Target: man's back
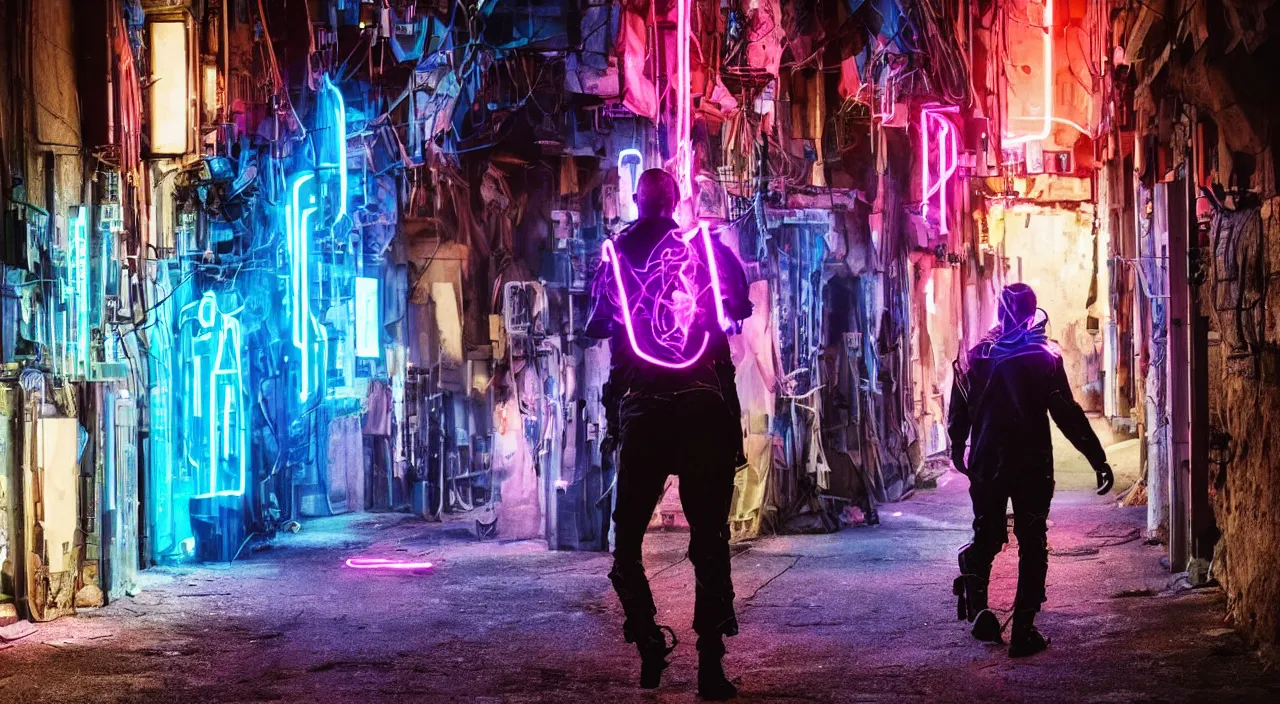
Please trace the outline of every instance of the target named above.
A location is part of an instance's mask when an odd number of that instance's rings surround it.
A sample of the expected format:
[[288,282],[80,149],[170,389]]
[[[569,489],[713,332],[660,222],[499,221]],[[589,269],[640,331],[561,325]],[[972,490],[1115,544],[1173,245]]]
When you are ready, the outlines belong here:
[[1060,357],[1044,343],[1031,343],[1006,355],[995,353],[992,342],[984,342],[969,351],[967,380],[969,386],[968,409],[972,426],[971,466],[984,466],[994,469],[1031,462],[1052,464],[1051,436],[1048,421],[1049,400],[1052,393],[1061,391],[1065,378]]
[[968,460],[970,475],[986,479],[1011,478],[1027,471],[1052,475],[1053,459],[1049,417],[1053,418],[1068,439],[1096,467],[1106,463],[1105,454],[1082,409],[1075,403],[1060,355],[1046,340],[990,336],[967,353],[967,369],[957,380],[950,411],[949,428],[953,447],[962,448],[972,435]]
[[[597,303],[587,328],[588,336],[610,338],[613,365],[630,393],[664,395],[702,388],[719,391],[724,378],[716,366],[730,363],[727,335],[716,319],[716,305],[713,290],[720,290],[729,315],[744,317],[750,313],[744,274],[734,255],[717,242],[713,242],[719,278],[714,288],[711,284],[711,268],[699,240],[685,244],[675,220],[664,217],[641,218],[613,240],[612,250],[621,261],[616,269],[604,261],[593,286]],[[619,290],[617,272],[622,274],[623,288]]]

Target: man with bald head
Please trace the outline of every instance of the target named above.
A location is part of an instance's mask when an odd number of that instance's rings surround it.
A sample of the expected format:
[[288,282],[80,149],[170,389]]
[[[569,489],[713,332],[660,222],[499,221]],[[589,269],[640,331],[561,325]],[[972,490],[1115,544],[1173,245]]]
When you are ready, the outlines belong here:
[[624,611],[623,633],[627,642],[636,643],[641,659],[641,687],[656,688],[676,639],[670,628],[655,624],[656,609],[642,562],[642,541],[670,475],[678,477],[681,503],[690,528],[689,556],[696,578],[693,624],[699,653],[698,689],[703,699],[722,700],[737,695],[723,671],[724,637],[738,633],[730,571],[728,521],[736,468],[744,462],[739,406],[726,328],[733,329],[751,314],[745,274],[734,252],[698,229],[682,230],[671,217],[679,201],[676,180],[660,169],[649,169],[639,177],[636,196],[639,218],[605,245],[604,260],[593,284],[594,309],[586,330],[589,337],[611,340],[611,375],[602,395],[608,421],[604,452],[618,446],[614,563],[610,576]]
[[1018,580],[1009,653],[1014,658],[1044,651],[1049,642],[1035,629],[1034,620],[1044,601],[1048,560],[1047,521],[1055,484],[1049,416],[1073,445],[1086,457],[1097,474],[1100,495],[1108,492],[1115,481],[1105,453],[1084,412],[1074,400],[1058,349],[1047,340],[1047,316],[1039,318],[1036,295],[1028,285],[1017,283],[1004,288],[999,299],[1000,322],[966,356],[962,365],[958,359],[948,419],[953,465],[969,478],[974,515],[972,540],[959,554],[961,576],[954,581],[954,592],[958,599],[958,616],[974,623],[972,635],[980,641],[1001,642],[1003,627],[988,606],[988,585],[993,561],[1007,540],[1006,509],[1011,500],[1014,513],[1014,531],[1019,547]]

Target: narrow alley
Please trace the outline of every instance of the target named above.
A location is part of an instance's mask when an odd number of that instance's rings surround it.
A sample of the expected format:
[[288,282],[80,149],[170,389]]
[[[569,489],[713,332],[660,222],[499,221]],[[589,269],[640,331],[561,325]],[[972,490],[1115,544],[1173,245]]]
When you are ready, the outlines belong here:
[[[660,613],[681,638],[663,691],[643,695],[634,686],[634,654],[617,636],[620,615],[605,577],[609,560],[602,554],[547,552],[531,542],[478,542],[392,514],[363,515],[355,532],[351,520],[326,519],[232,564],[149,571],[145,591],[78,618],[47,624],[0,656],[0,700],[18,702],[241,702],[268,701],[693,702],[694,657],[689,628],[693,575],[684,553],[687,533],[652,533],[646,555]],[[956,616],[950,589],[957,547],[969,538],[966,479],[950,471],[931,489],[885,508],[882,525],[817,536],[770,537],[735,546],[733,558],[743,631],[729,642],[726,668],[740,683],[743,701],[886,702],[970,702],[992,698],[1014,702],[1274,702],[1280,695],[1280,681],[1224,622],[1224,597],[1218,589],[1193,590],[1160,564],[1162,550],[1142,540],[1143,508],[1121,508],[1087,490],[1091,475],[1066,473],[1052,513],[1049,597],[1042,622],[1054,645],[1032,661],[1010,662],[1001,646],[976,643]],[[355,555],[432,561],[431,570],[373,575],[343,566]],[[992,602],[1006,618],[1013,591],[1015,542],[997,560]]]
[[1280,52],[1280,0],[0,0],[0,704],[15,702],[864,702],[1280,702]]

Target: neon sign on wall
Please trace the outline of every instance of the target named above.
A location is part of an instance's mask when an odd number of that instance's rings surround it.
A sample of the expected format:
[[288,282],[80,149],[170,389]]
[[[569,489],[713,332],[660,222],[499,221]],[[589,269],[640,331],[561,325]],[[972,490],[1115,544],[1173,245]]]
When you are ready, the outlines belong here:
[[[957,129],[946,114],[959,112],[956,106],[934,106],[922,106],[919,120],[920,138],[920,148],[921,192],[922,196],[921,215],[927,219],[931,201],[936,194],[938,202],[938,216],[940,231],[944,234],[949,232],[947,203],[948,187],[958,165],[958,144]],[[930,161],[930,143],[934,143],[937,157],[936,170]],[[935,169],[937,178],[933,178]]]
[[[247,434],[247,412],[244,400],[242,360],[242,337],[238,311],[222,312],[216,294],[208,290],[199,300],[183,307],[184,329],[189,331],[184,350],[188,358],[187,394],[191,407],[186,423],[185,437],[187,461],[195,471],[197,489],[203,492],[192,497],[243,496],[245,489],[248,457]],[[194,311],[194,333],[190,329],[192,308]]]
[[[709,283],[718,322],[724,327],[731,325],[724,310],[723,297],[711,234],[706,222],[678,236],[673,231],[656,247],[643,267],[632,266],[619,255],[612,240],[606,240],[602,246],[602,258],[610,267],[616,289],[618,310],[632,350],[642,360],[671,370],[689,368],[701,358],[710,341],[710,333],[694,328],[701,312],[697,306],[702,292],[698,283],[701,256],[692,240],[699,239],[706,261]],[[693,343],[697,332],[701,332],[700,341]]]
[[312,235],[316,228],[315,219],[322,206],[321,199],[327,193],[334,193],[329,212],[333,213],[326,226],[336,228],[347,215],[348,183],[346,116],[345,102],[340,91],[329,77],[324,76],[321,91],[327,105],[321,112],[332,122],[327,133],[332,137],[323,147],[318,171],[297,173],[290,179],[288,191],[289,199],[285,207],[286,246],[290,262],[290,287],[291,335],[293,346],[299,353],[298,400],[304,404],[315,394],[322,392],[328,353],[328,332],[312,310],[312,268],[311,257]]

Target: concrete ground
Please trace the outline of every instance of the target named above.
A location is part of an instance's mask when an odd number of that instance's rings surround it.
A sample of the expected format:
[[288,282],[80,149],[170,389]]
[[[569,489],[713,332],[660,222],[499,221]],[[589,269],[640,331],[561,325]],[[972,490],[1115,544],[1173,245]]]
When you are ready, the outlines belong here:
[[[607,580],[607,555],[546,552],[539,543],[477,543],[451,529],[394,515],[367,515],[318,521],[233,565],[147,571],[143,592],[96,611],[47,624],[0,653],[0,702],[241,702],[264,701],[695,702],[695,652],[689,627],[693,580],[682,534],[652,534],[646,556],[663,622],[675,626],[682,640],[660,691],[648,694],[636,688],[637,663],[620,636],[620,615]],[[1266,670],[1224,621],[1224,598],[1218,590],[1179,590],[1159,563],[1164,550],[1141,540],[1143,508],[1123,509],[1084,490],[1060,490],[1052,514],[1049,600],[1040,626],[1054,640],[1049,652],[1012,662],[1001,647],[974,643],[956,616],[950,591],[957,547],[968,539],[966,479],[948,472],[935,489],[882,508],[883,525],[826,535],[766,538],[735,548],[734,565],[742,633],[730,641],[726,668],[742,690],[741,701],[898,702],[1040,701],[1098,702],[1280,701],[1280,677]],[[343,567],[350,556],[420,557],[437,563],[431,572],[375,575]],[[1013,550],[1005,550],[997,563],[993,604],[1007,611],[1014,589]]]

